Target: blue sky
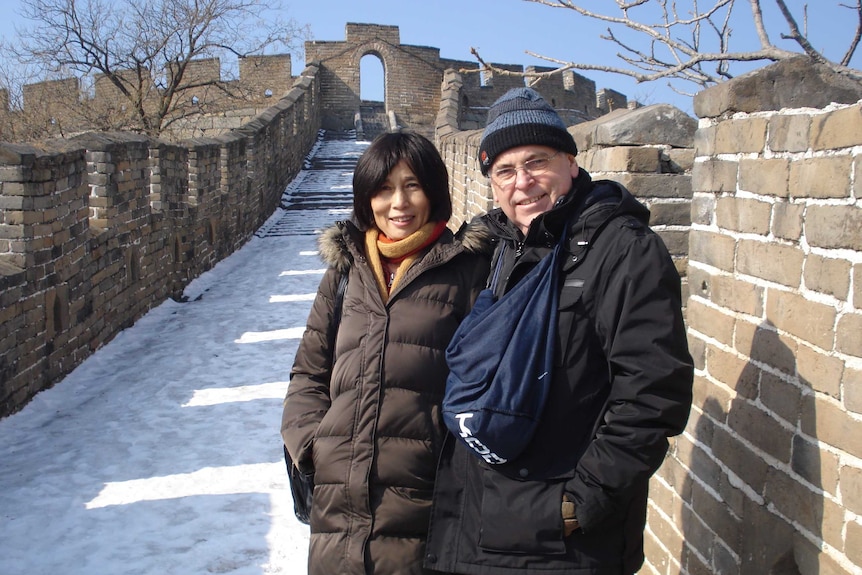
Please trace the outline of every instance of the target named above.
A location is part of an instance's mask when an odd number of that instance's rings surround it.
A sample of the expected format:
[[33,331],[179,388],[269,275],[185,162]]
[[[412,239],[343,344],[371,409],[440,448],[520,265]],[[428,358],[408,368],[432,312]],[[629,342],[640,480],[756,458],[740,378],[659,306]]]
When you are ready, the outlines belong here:
[[[561,60],[620,66],[616,46],[598,37],[608,28],[605,24],[584,18],[570,10],[549,7],[525,0],[324,0],[320,2],[284,0],[283,5],[287,16],[311,27],[314,39],[324,41],[344,40],[346,22],[398,25],[402,44],[438,47],[442,57],[472,61],[470,47],[476,47],[487,62],[529,65],[550,65],[544,61],[527,56],[525,52],[530,51]],[[841,0],[788,0],[787,4],[803,26],[803,4],[816,4],[816,9],[809,9],[808,20],[809,35],[815,47],[825,50],[827,57],[837,61],[842,57],[853,35],[856,21],[853,12],[839,6]],[[669,102],[691,114],[691,97],[677,95],[664,81],[638,84],[632,79],[612,74],[586,71],[581,73],[595,81],[598,88],[612,88],[646,104]],[[750,49],[758,47],[748,2],[737,2],[732,48],[736,50]],[[788,31],[771,0],[762,0],[772,42],[784,48],[799,51],[792,42],[781,40],[780,34]],[[17,16],[19,0],[6,0],[4,17],[0,23],[0,34],[8,36],[17,24],[27,23]],[[600,6],[610,14],[616,15],[615,4],[609,1],[581,0],[580,5]],[[372,81],[363,83],[363,97],[368,97],[366,85],[376,83],[372,66],[365,75]],[[303,67],[304,60],[294,60],[294,74]],[[862,56],[857,56],[851,64],[862,68]],[[693,85],[681,85],[689,93],[697,90]],[[684,0],[677,5],[689,5]]]

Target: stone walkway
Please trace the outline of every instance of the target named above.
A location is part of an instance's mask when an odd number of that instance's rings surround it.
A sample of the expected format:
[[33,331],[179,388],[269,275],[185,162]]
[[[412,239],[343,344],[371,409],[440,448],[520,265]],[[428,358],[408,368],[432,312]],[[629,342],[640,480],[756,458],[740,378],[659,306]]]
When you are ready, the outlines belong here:
[[244,247],[187,286],[185,304],[167,300],[96,352],[53,388],[39,393],[23,410],[0,421],[0,575],[183,575],[219,573],[242,575],[305,574],[309,529],[294,518],[278,427],[293,357],[324,267],[316,254],[317,232],[350,214],[352,169],[368,142],[358,142],[348,134],[328,134],[317,143],[302,172],[286,189],[281,207]]

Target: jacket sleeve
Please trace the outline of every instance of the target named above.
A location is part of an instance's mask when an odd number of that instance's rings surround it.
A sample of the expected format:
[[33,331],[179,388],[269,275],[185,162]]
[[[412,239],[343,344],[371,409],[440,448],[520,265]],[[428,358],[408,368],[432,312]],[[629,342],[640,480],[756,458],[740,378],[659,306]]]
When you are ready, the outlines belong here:
[[626,507],[631,497],[644,493],[650,477],[661,465],[668,449],[667,438],[681,433],[686,425],[692,400],[693,363],[689,352],[681,308],[680,277],[659,235],[647,231],[630,237],[631,241],[619,249],[620,256],[603,264],[596,288],[596,328],[608,361],[611,385],[603,417],[599,420],[595,436],[577,465],[575,477],[567,488],[576,500],[578,521],[587,532],[609,515]]
[[329,268],[325,273],[311,308],[305,330],[296,353],[284,402],[281,429],[283,441],[297,467],[304,472],[313,472],[312,444],[318,425],[331,405],[330,382],[333,354],[329,341],[335,341],[328,332],[332,329],[337,330],[337,326],[331,326],[339,274],[334,268]]

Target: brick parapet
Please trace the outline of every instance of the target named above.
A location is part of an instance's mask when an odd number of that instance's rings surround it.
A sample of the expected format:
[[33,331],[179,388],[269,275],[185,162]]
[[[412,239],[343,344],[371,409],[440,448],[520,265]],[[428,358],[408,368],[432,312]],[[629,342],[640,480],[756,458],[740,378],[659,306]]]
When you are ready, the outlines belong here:
[[[727,114],[701,119],[695,145],[689,263],[691,294],[687,310],[690,344],[698,365],[691,425],[678,442],[693,445],[695,450],[671,452],[653,484],[672,484],[674,500],[687,518],[678,525],[678,533],[704,532],[704,538],[686,537],[681,552],[664,550],[650,562],[652,570],[671,564],[670,572],[765,573],[790,569],[798,573],[862,573],[862,560],[853,550],[859,539],[860,521],[857,477],[862,476],[862,415],[858,390],[862,351],[858,338],[862,325],[862,304],[857,285],[862,254],[862,207],[857,185],[862,145],[862,102],[848,104]],[[656,500],[651,502],[651,531],[657,534],[666,522]],[[714,514],[715,505],[740,500],[725,516]],[[678,467],[685,470],[680,483],[669,471]]]
[[187,283],[242,246],[274,211],[288,182],[295,176],[316,139],[319,126],[319,84],[314,67],[308,67],[280,104],[238,130],[219,137],[171,144],[128,133],[90,133],[68,140],[49,141],[43,148],[0,143],[0,315],[3,319],[0,329],[0,417],[18,410],[41,390],[53,385],[93,352],[166,298],[180,299]]

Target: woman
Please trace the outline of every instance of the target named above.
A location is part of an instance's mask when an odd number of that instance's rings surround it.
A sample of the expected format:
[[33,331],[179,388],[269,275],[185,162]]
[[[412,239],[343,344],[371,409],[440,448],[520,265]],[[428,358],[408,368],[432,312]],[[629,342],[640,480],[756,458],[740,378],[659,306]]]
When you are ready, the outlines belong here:
[[[282,439],[300,470],[315,473],[308,574],[420,574],[437,460],[446,432],[439,409],[446,382],[445,348],[486,281],[490,246],[485,228],[464,226],[456,237],[446,226],[451,214],[447,169],[433,143],[416,133],[383,133],[360,158],[353,176],[354,221],[340,222],[323,233],[319,241],[321,256],[329,266],[320,285],[293,367],[282,419]],[[328,333],[339,276],[349,274],[340,323],[333,347]]]

